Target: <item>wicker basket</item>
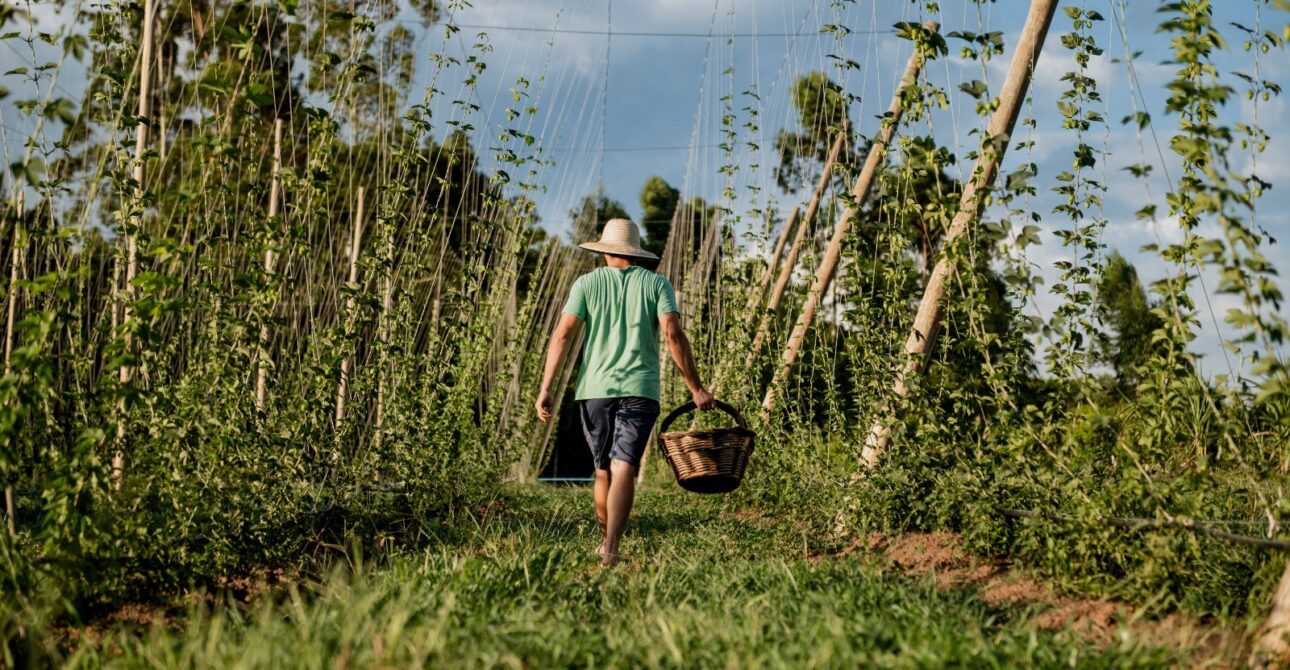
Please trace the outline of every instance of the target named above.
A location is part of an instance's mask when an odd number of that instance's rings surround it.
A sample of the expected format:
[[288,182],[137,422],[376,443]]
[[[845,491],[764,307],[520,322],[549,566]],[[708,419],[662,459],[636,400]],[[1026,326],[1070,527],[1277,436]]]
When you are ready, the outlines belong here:
[[739,486],[754,446],[754,433],[747,428],[744,419],[735,408],[718,400],[716,406],[734,418],[739,426],[731,428],[716,428],[688,431],[668,432],[668,428],[677,418],[696,409],[696,405],[691,401],[675,409],[664,419],[659,428],[659,444],[681,487],[692,492],[709,494],[733,491]]

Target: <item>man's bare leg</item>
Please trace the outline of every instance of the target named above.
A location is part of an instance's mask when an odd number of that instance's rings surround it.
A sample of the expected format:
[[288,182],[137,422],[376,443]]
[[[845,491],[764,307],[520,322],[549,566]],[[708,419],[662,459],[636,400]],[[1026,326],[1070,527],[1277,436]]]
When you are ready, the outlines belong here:
[[602,565],[609,566],[617,564],[619,560],[619,544],[623,534],[633,505],[635,489],[635,479],[638,468],[625,461],[614,459],[610,464],[608,494],[606,502],[607,514],[605,549],[603,556]]
[[596,469],[595,474],[595,479],[593,487],[593,494],[595,510],[602,537],[602,541],[595,551],[603,557],[605,550],[605,538],[607,530],[607,521],[608,517],[607,502],[611,485],[611,471]]

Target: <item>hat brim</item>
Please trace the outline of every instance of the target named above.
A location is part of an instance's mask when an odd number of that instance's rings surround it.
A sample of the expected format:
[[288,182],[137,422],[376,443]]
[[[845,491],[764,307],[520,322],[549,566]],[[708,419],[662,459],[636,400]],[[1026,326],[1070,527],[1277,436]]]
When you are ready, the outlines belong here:
[[603,253],[620,256],[658,260],[658,256],[642,249],[630,247],[625,245],[617,245],[608,243],[594,242],[589,242],[578,245],[582,249],[598,253]]

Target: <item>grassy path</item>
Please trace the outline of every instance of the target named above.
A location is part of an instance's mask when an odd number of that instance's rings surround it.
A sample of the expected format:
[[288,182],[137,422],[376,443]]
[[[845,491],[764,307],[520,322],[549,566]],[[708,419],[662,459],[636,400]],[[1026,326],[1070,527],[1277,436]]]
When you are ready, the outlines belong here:
[[120,629],[98,645],[82,647],[70,659],[72,666],[187,667],[540,667],[709,668],[758,667],[811,668],[898,667],[1159,667],[1178,662],[1164,650],[1093,644],[1035,629],[1022,609],[990,607],[968,590],[939,590],[929,581],[900,576],[872,557],[811,558],[802,532],[790,522],[724,513],[705,499],[678,493],[643,492],[624,547],[628,563],[608,572],[596,566],[596,538],[586,489],[523,489],[479,520],[444,527],[434,548],[403,551],[374,566],[309,587],[302,586],[270,604],[194,610],[182,624],[146,629]]

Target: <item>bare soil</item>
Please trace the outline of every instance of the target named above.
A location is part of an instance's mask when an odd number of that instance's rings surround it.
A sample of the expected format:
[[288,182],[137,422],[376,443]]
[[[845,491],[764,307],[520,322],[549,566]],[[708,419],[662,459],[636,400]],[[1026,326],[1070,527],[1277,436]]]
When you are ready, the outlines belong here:
[[878,553],[905,574],[932,578],[939,589],[971,588],[978,591],[983,601],[995,606],[1010,605],[1034,610],[1032,621],[1038,628],[1075,634],[1096,642],[1108,644],[1119,641],[1136,641],[1187,651],[1192,667],[1220,668],[1241,666],[1248,652],[1244,631],[1207,620],[1176,613],[1157,619],[1143,618],[1131,604],[1104,599],[1084,597],[1061,592],[1051,583],[1028,576],[1004,558],[976,556],[964,550],[958,534],[943,532],[891,535],[873,533],[854,541],[834,556],[842,558],[861,552]]

